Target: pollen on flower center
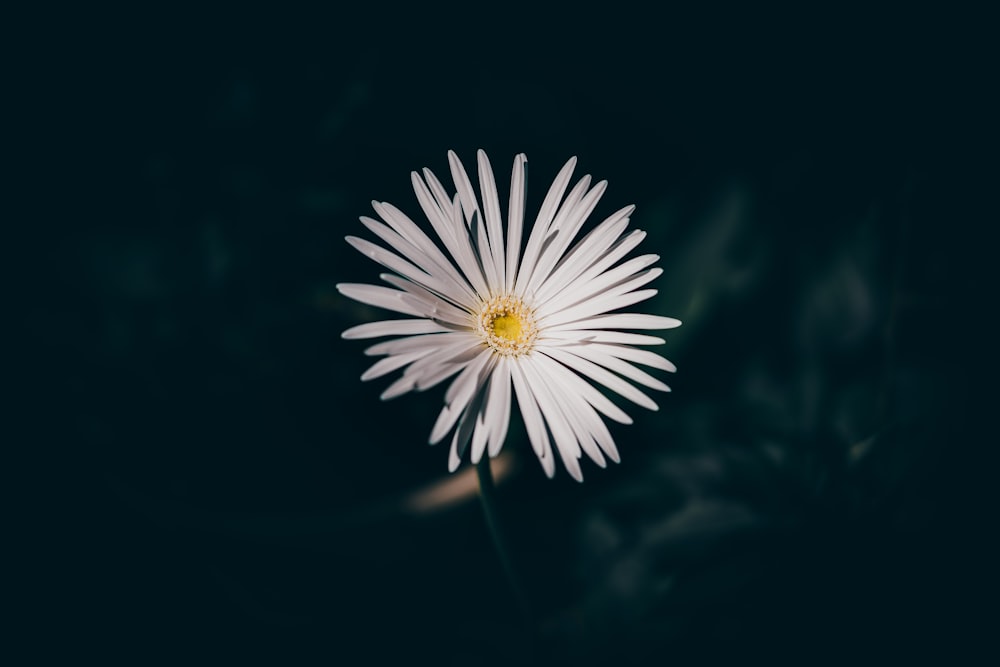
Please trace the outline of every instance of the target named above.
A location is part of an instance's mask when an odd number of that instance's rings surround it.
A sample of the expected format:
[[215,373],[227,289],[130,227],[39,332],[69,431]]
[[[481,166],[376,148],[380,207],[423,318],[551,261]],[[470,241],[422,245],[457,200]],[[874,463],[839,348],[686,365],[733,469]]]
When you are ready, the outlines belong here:
[[485,303],[480,311],[477,328],[487,344],[500,354],[511,356],[522,355],[530,350],[536,337],[537,331],[532,311],[519,298],[508,295],[495,297]]

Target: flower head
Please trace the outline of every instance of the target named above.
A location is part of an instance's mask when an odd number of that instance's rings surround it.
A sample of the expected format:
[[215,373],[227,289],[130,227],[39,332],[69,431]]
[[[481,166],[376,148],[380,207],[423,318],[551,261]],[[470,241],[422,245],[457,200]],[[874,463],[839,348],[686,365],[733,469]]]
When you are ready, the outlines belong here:
[[577,159],[572,157],[557,175],[524,242],[526,156],[520,153],[514,160],[505,230],[492,166],[483,150],[478,153],[479,197],[457,155],[449,151],[451,173],[457,192],[451,196],[430,170],[410,174],[417,199],[437,238],[433,239],[396,207],[384,202],[372,202],[380,220],[362,216],[360,221],[389,248],[349,235],[348,243],[392,272],[379,275],[388,286],[340,283],[337,290],[354,300],[412,317],[363,324],[344,331],[344,339],[391,337],[365,350],[366,355],[383,357],[361,376],[366,381],[404,368],[403,373],[381,395],[386,400],[413,390],[425,390],[453,377],[429,439],[433,445],[452,433],[448,468],[454,472],[471,444],[471,461],[498,454],[508,433],[512,400],[515,396],[532,446],[549,478],[555,474],[555,451],[573,478],[583,480],[579,460],[584,453],[602,467],[620,456],[602,416],[627,425],[633,420],[592,383],[654,411],[657,403],[627,380],[663,392],[670,388],[637,365],[675,371],[670,361],[638,346],[664,344],[661,338],[621,330],[673,329],[680,321],[656,315],[614,312],[653,296],[657,290],[640,289],[663,272],[651,267],[660,257],[648,254],[622,261],[646,236],[641,230],[625,233],[633,206],[621,208],[577,241],[578,233],[606,189],[606,180],[591,186],[591,176],[585,176],[566,194]]

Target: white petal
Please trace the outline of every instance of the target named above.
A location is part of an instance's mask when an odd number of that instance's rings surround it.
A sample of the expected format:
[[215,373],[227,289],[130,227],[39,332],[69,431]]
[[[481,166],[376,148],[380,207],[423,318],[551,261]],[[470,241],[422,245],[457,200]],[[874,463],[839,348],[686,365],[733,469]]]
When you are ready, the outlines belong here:
[[[475,295],[467,281],[457,271],[442,253],[427,239],[426,244],[433,248],[433,252],[412,242],[406,237],[390,226],[366,216],[361,216],[360,220],[365,226],[393,249],[422,271],[428,275],[447,278],[454,290],[446,294],[449,299],[456,298],[457,302],[467,307],[476,301]],[[392,216],[380,203],[372,202],[384,218]]]
[[434,201],[424,183],[414,171],[410,176],[417,198],[442,242],[455,260],[463,275],[470,283],[480,298],[488,298],[488,293],[481,272],[476,265],[471,248],[468,247],[468,235],[460,213],[454,209],[451,202],[443,188],[431,172],[425,169],[424,173],[428,183],[434,192]]
[[399,291],[380,286],[350,283],[341,283],[336,285],[337,290],[342,294],[347,297],[366,304],[393,311],[416,316],[424,316],[423,312],[417,309],[411,304],[405,302],[400,298],[404,293]]
[[416,360],[429,353],[429,350],[425,350],[406,354],[391,356],[381,359],[366,370],[361,377],[361,381],[366,381],[380,377],[392,372]]
[[457,445],[458,433],[456,432],[453,438],[449,452],[448,467],[449,472],[453,473],[457,470],[461,463],[461,459],[457,451]]
[[520,250],[526,195],[525,175],[527,160],[525,153],[516,155],[512,171],[508,214],[507,247],[507,254],[505,272],[505,292],[509,293],[513,290],[514,282],[516,276]]
[[656,390],[666,392],[671,391],[667,385],[644,371],[621,359],[602,352],[587,344],[579,344],[581,345],[562,347],[560,349],[594,362],[633,381]]
[[[457,191],[453,207],[455,216],[460,218],[463,211],[468,228],[471,245],[475,251],[477,264],[481,269],[489,287],[499,287],[496,264],[483,223],[479,206],[470,181],[464,167],[454,151],[448,151],[448,157],[452,175]],[[456,228],[456,236],[461,233]]]
[[574,232],[571,227],[567,227],[567,219],[576,208],[590,184],[592,176],[586,175],[581,178],[570,192],[560,207],[551,224],[544,240],[549,242],[539,248],[539,255],[530,275],[526,275],[521,288],[527,293],[531,293],[537,288],[541,281],[542,274],[547,274],[557,257],[553,257],[556,248],[562,246],[562,238],[569,236],[571,241]]
[[[487,422],[488,400],[484,400],[476,416],[471,445],[471,453],[470,460],[474,465],[479,463],[485,451],[487,442],[490,434],[490,428]],[[492,376],[485,392],[489,393],[489,388],[493,382]]]
[[501,214],[495,178],[488,158],[485,152],[480,149],[477,153],[478,169],[480,186],[483,202],[483,212],[497,278],[497,286],[500,290],[506,283],[505,273],[506,269],[506,254],[504,250],[504,245]]
[[578,283],[585,284],[612,266],[638,245],[646,236],[646,232],[639,230],[634,230],[629,234],[615,242],[609,250],[598,259],[579,276]]
[[555,463],[551,446],[544,422],[533,393],[526,378],[522,366],[525,360],[518,358],[511,363],[511,375],[514,388],[520,410],[533,450],[541,463],[547,477],[552,478],[555,473]]
[[554,397],[547,378],[538,371],[534,364],[529,359],[521,365],[532,387],[532,393],[538,404],[551,432],[561,459],[569,474],[576,480],[582,482],[583,477],[578,460],[581,454],[580,446],[573,432]]
[[[582,384],[586,385],[586,382],[571,372],[567,372],[567,377],[573,379],[566,382],[566,391],[560,393],[565,402],[569,404],[575,417],[575,422],[586,428],[587,433],[598,445],[603,452],[616,463],[620,462],[620,458],[617,448],[607,427],[592,406],[583,399],[582,395],[574,391],[573,388]],[[604,462],[598,451],[597,455],[591,453],[591,458],[604,468]],[[539,355],[554,366],[559,367],[558,363]]]
[[537,291],[538,304],[544,303],[565,289],[575,287],[576,279],[602,255],[617,240],[627,227],[628,223],[627,213],[635,207],[629,206],[608,218],[580,240],[561,261],[547,280]]
[[656,295],[658,291],[654,289],[648,289],[622,294],[614,292],[608,292],[586,302],[554,313],[539,316],[537,321],[538,325],[546,330],[556,329],[563,324],[573,324],[573,328],[584,326],[583,322],[590,317],[629,306],[648,299]]
[[488,405],[491,411],[487,416],[490,422],[491,432],[488,455],[492,458],[498,455],[504,443],[509,429],[511,405],[511,394],[510,361],[502,356],[492,378],[490,395],[488,399]]
[[550,275],[557,262],[561,259],[583,224],[607,188],[607,181],[601,181],[575,206],[559,224],[560,235],[541,257],[527,288],[527,292],[536,292]]
[[609,280],[615,280],[614,284],[594,281],[577,289],[567,290],[547,304],[536,309],[539,319],[548,318],[550,326],[556,318],[566,321],[571,310],[575,315],[585,311],[594,314],[622,306],[615,306],[596,311],[598,304],[606,304],[617,303],[624,298],[631,298],[630,294],[638,294],[637,288],[642,287],[659,276],[664,272],[659,268],[652,268],[626,280],[612,278]]
[[478,337],[473,334],[465,332],[450,332],[446,333],[419,335],[387,341],[371,346],[363,351],[366,356],[390,355],[411,352],[424,349],[439,350],[446,347],[453,347],[457,350],[463,349],[472,341],[478,341]]
[[633,286],[623,288],[623,281],[632,282],[627,280],[643,269],[660,259],[658,255],[645,255],[628,261],[590,280],[577,279],[571,286],[562,290],[558,296],[549,300],[543,307],[541,301],[537,308],[550,312],[565,309],[575,304],[587,301],[605,292],[612,291],[623,293],[649,282],[662,274],[662,269],[656,268],[642,274],[643,280],[635,282]]
[[680,321],[674,318],[647,314],[623,313],[600,315],[589,319],[575,321],[569,324],[551,326],[551,330],[586,328],[609,329],[639,329],[660,330],[676,328],[681,325]]
[[472,355],[470,350],[455,350],[447,349],[434,351],[421,357],[404,370],[403,377],[408,379],[409,390],[424,391],[432,387],[464,369],[471,360]]
[[480,344],[473,340],[462,346],[456,345],[437,350],[415,362],[405,371],[406,375],[416,377],[416,390],[423,391],[433,386],[462,369],[477,356],[480,349]]
[[452,473],[458,466],[467,448],[474,431],[476,421],[476,416],[481,408],[484,398],[484,392],[481,388],[475,395],[470,405],[463,413],[459,421],[452,440],[452,444],[449,456],[449,469]]
[[456,237],[456,248],[459,253],[456,257],[456,261],[460,262],[464,272],[469,277],[482,299],[488,299],[491,293],[487,282],[489,274],[485,272],[480,259],[480,253],[478,243],[471,235],[471,231],[461,219],[461,208],[458,202],[458,195],[456,195],[452,210],[453,219],[452,223]]
[[450,227],[450,222],[452,219],[452,198],[431,170],[424,168],[422,171],[424,178],[434,197],[441,211],[445,213],[452,234],[456,231]]
[[425,272],[432,272],[436,269],[434,264],[427,255],[407,239],[394,230],[387,224],[366,216],[359,216],[362,224],[397,252]]
[[496,357],[491,349],[483,349],[462,375],[458,377],[445,393],[445,402],[449,404],[464,403],[468,401],[485,380],[486,376],[492,371],[493,366],[496,362]]
[[[456,363],[443,363],[437,364],[435,368],[429,368],[422,372],[416,380],[415,387],[416,391],[425,391],[435,386],[464,369],[468,362]],[[413,373],[408,373],[409,369],[403,373],[411,376]]]
[[622,410],[586,380],[559,363],[543,354],[534,355],[540,365],[549,375],[560,376],[563,384],[571,388],[570,393],[579,396],[597,410],[609,418],[617,422],[628,425],[633,423],[632,419]]
[[568,160],[552,183],[533,226],[515,282],[514,292],[522,294],[536,262],[543,243],[548,234],[548,228],[564,193],[576,164],[576,156]]
[[454,284],[431,275],[390,251],[362,238],[347,235],[346,240],[360,252],[377,262],[414,282],[436,293],[443,295],[455,302],[461,302],[462,298],[460,291]]
[[566,225],[569,217],[583,198],[593,178],[588,174],[581,178],[567,196],[563,202],[554,218],[549,231],[554,231],[563,229]]
[[449,387],[447,404],[442,410],[432,430],[429,442],[434,445],[441,440],[451,429],[464,412],[472,398],[485,381],[492,367],[489,363],[495,358],[491,351],[485,349],[476,359],[469,363]]
[[405,320],[390,320],[374,322],[355,326],[344,331],[341,335],[343,339],[362,339],[389,336],[400,336],[446,332],[448,329],[428,319],[407,319]]
[[407,216],[399,209],[390,203],[373,201],[372,206],[382,219],[386,221],[395,231],[405,238],[438,266],[444,269],[453,277],[459,277],[452,264],[425,233]]
[[[444,187],[431,171],[425,168],[423,174],[443,214],[447,216],[447,228],[451,237],[455,243],[455,248],[452,253],[456,260],[462,259],[460,265],[468,278],[469,277],[480,296],[486,298],[488,293],[483,282],[482,270],[476,266],[475,256],[475,240],[470,246],[469,227],[464,217],[459,194],[452,196],[447,193]],[[472,257],[472,264],[464,263]],[[473,267],[477,271],[470,271]]]
[[409,278],[415,282],[422,284],[433,282],[434,278],[422,268],[415,265],[389,250],[363,238],[349,235],[344,238],[354,248],[366,256],[394,271]]
[[586,341],[596,343],[604,343],[630,345],[658,345],[665,344],[665,340],[659,337],[617,331],[585,330],[568,329],[563,331],[546,331],[539,339],[550,344],[556,344],[560,341]]
[[[406,255],[404,247],[393,246],[426,272],[434,275],[445,276],[460,290],[465,299],[458,303],[467,307],[475,303],[475,293],[468,281],[456,268],[453,264],[423,232],[406,216],[400,210],[388,203],[372,202],[377,213],[393,227],[399,237],[405,239],[415,251],[417,257]],[[362,221],[374,232],[379,233],[377,229],[371,226],[370,219],[362,217]],[[391,244],[390,236],[382,232],[379,236]]]
[[479,211],[479,207],[471,182],[463,165],[455,152],[449,149],[448,156],[452,176],[464,213],[465,220],[471,223],[474,213]]
[[613,391],[643,407],[653,411],[659,410],[657,404],[645,394],[618,376],[582,358],[569,354],[560,348],[546,348],[541,351],[576,371],[602,384]]
[[428,440],[429,444],[434,445],[441,441],[451,430],[466,408],[465,404],[459,405],[447,405],[443,407],[436,420]]
[[671,372],[676,372],[676,366],[671,362],[662,356],[647,350],[638,349],[627,346],[587,342],[586,345],[594,348],[602,352],[622,359]]
[[501,285],[497,272],[497,263],[480,213],[477,209],[472,215],[469,228],[470,239],[474,240],[478,262],[482,269],[488,285],[491,289],[489,293],[494,294],[498,292]]
[[445,194],[442,201],[432,194],[418,173],[414,170],[411,174],[411,183],[422,210],[433,228],[447,249],[454,255],[452,248],[455,237],[451,224],[451,217],[450,200]]
[[415,381],[411,376],[403,375],[389,386],[380,396],[383,401],[395,398],[414,389],[415,385]]
[[379,277],[390,284],[407,292],[399,297],[405,303],[410,303],[414,308],[427,315],[428,319],[435,321],[445,322],[455,325],[451,330],[457,327],[461,329],[470,329],[472,324],[470,312],[459,308],[443,300],[431,292],[395,274],[381,273]]
[[[583,452],[602,468],[606,466],[606,462],[593,436],[589,416],[592,415],[600,422],[591,408],[573,391],[576,383],[562,383],[560,374],[550,374],[546,377],[551,381],[554,389],[551,396],[559,405]],[[536,355],[541,359],[545,355]]]

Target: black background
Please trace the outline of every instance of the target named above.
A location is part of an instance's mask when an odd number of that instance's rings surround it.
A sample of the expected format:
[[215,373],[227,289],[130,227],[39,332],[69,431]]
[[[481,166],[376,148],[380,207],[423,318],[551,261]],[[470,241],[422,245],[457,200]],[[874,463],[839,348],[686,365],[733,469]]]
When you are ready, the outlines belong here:
[[[14,515],[27,526],[15,613],[36,659],[56,654],[118,663],[374,664],[399,659],[448,665],[538,663],[712,664],[723,659],[868,662],[976,656],[988,625],[986,576],[990,492],[983,368],[989,227],[996,223],[990,45],[981,18],[952,11],[779,12],[576,6],[563,12],[496,4],[443,12],[423,6],[329,7],[320,11],[79,9],[26,19],[12,58],[19,168],[28,204],[13,225],[31,261],[13,262],[16,323],[29,337],[16,409],[31,425],[9,443],[41,462],[39,481],[15,487]],[[585,483],[545,478],[517,424],[506,446],[513,472],[498,487],[503,524],[534,610],[538,641],[528,643],[473,494],[451,505],[407,511],[410,494],[446,477],[446,449],[425,446],[442,390],[379,402],[385,379],[362,385],[363,344],[339,339],[341,330],[379,315],[336,294],[337,282],[373,282],[378,270],[343,243],[376,198],[418,215],[407,174],[426,165],[446,181],[448,148],[472,165],[477,148],[488,150],[505,198],[510,160],[521,150],[529,156],[529,211],[568,156],[610,187],[594,217],[635,202],[632,224],[650,233],[640,250],[661,254],[660,294],[643,309],[684,320],[662,351],[680,367],[656,414],[623,404],[637,423],[612,429],[624,460],[606,471],[586,464]]]

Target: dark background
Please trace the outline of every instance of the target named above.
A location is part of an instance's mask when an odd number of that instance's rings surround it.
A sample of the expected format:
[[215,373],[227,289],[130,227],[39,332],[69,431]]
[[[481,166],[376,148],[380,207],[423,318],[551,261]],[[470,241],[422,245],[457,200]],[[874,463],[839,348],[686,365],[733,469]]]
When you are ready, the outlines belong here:
[[[983,358],[990,226],[996,224],[989,40],[980,16],[908,12],[806,13],[575,7],[565,13],[495,4],[440,13],[425,7],[331,8],[318,12],[79,10],[32,18],[38,33],[12,60],[24,110],[24,234],[35,259],[15,277],[17,322],[30,337],[18,411],[31,425],[11,442],[42,461],[40,481],[17,493],[14,514],[27,525],[27,567],[15,573],[26,592],[14,609],[35,657],[56,654],[127,663],[375,664],[392,659],[450,665],[544,663],[711,664],[722,659],[867,662],[976,656],[991,625],[986,581],[990,502]],[[343,242],[376,197],[419,216],[408,173],[426,165],[446,181],[448,148],[472,165],[476,148],[488,150],[505,199],[510,161],[521,150],[529,156],[529,210],[533,211],[566,158],[610,185],[595,218],[635,202],[632,224],[650,234],[639,250],[662,255],[658,295],[641,309],[684,320],[661,351],[680,368],[655,414],[623,403],[636,424],[611,427],[624,460],[606,471],[585,464],[585,483],[545,478],[518,424],[510,431],[499,494],[503,525],[533,608],[538,639],[530,645],[472,493],[445,504],[415,505],[414,494],[445,480],[447,450],[425,446],[443,390],[379,402],[386,379],[361,384],[364,344],[339,339],[341,330],[379,315],[337,294],[336,282],[373,282],[379,270]]]

